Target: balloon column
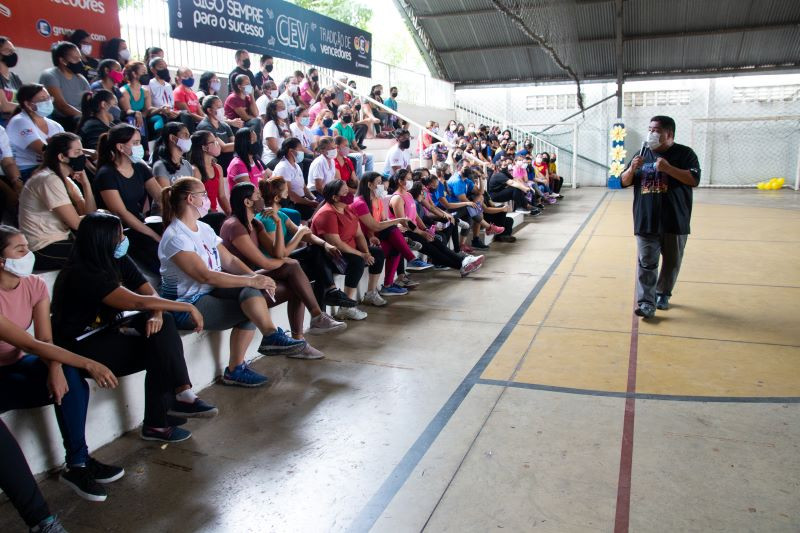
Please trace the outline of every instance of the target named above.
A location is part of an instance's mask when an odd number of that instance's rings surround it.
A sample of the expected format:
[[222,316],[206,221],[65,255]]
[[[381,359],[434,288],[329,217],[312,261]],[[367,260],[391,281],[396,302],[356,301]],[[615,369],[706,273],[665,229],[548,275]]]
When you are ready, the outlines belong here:
[[627,154],[624,148],[624,140],[627,134],[624,124],[619,118],[614,124],[610,132],[611,140],[611,149],[610,154],[612,162],[609,171],[608,187],[612,189],[621,189],[621,181],[620,176],[625,168],[625,158]]
[[777,178],[777,177],[769,180],[760,182],[756,185],[759,190],[779,190],[784,186],[785,182],[785,178]]

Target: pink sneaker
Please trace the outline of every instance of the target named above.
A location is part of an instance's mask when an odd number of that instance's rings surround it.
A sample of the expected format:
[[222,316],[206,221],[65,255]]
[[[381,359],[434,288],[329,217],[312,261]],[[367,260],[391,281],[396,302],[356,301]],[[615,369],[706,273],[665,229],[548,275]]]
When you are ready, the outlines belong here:
[[497,226],[492,224],[486,231],[486,233],[491,235],[494,234],[502,234],[505,230],[505,228]]
[[461,251],[467,254],[471,254],[474,253],[474,249],[470,246],[465,244],[460,246]]
[[557,200],[555,198],[551,197],[546,197],[545,201],[549,204],[556,204],[557,202]]

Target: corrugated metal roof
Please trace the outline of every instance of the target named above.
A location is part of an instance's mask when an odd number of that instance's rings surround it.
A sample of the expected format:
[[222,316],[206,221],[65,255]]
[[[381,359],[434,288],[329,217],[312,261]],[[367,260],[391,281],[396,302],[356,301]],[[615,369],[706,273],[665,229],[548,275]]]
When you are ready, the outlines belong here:
[[[623,6],[623,64],[626,77],[651,75],[708,74],[777,69],[800,69],[800,0],[625,0]],[[561,81],[571,79],[556,64],[546,51],[531,41],[509,17],[494,7],[492,0],[394,0],[422,37],[418,43],[429,43],[422,53],[438,59],[429,63],[439,76],[457,84],[478,84],[529,81]],[[615,35],[615,0],[497,0],[523,19],[528,28],[545,38],[556,50],[559,56],[584,79],[615,79],[617,66]]]

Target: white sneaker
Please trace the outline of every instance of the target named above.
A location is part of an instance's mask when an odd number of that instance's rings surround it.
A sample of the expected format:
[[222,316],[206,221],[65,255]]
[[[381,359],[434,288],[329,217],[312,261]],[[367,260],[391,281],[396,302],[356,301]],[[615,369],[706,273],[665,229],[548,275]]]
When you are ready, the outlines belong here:
[[372,305],[377,307],[381,307],[386,305],[388,301],[381,297],[377,290],[369,291],[362,297],[362,303]]
[[320,351],[313,347],[307,342],[304,348],[301,352],[295,354],[287,355],[287,357],[292,358],[310,360],[322,359],[326,356]]
[[484,259],[484,255],[474,256],[471,255],[464,258],[460,271],[462,277],[465,277],[471,273],[477,270],[482,266]]
[[311,319],[309,329],[304,333],[309,334],[321,334],[333,332],[346,329],[346,323],[337,321],[325,312],[322,312],[321,314]]
[[339,320],[364,320],[368,315],[367,313],[357,308],[358,307],[346,308],[340,307],[333,317]]

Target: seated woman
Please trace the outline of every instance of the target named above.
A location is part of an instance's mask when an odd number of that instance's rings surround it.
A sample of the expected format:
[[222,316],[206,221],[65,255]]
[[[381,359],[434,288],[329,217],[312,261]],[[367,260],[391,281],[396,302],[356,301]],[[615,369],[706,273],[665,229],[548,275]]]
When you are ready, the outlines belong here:
[[237,130],[234,139],[234,156],[230,164],[227,169],[227,179],[229,192],[237,183],[245,182],[249,182],[255,185],[263,178],[269,178],[273,173],[265,167],[258,155],[261,149],[261,143],[259,143],[257,134],[251,129],[246,127]]
[[262,130],[262,124],[253,95],[254,89],[247,75],[242,74],[235,77],[233,89],[227,97],[224,103],[224,111],[226,119],[231,120],[240,119],[244,122],[244,127],[248,127],[254,130],[259,138]]
[[[340,330],[346,327],[346,323],[338,322],[322,311],[315,298],[309,280],[296,260],[289,258],[269,258],[261,250],[261,243],[268,240],[263,224],[254,217],[256,212],[266,214],[264,201],[259,190],[250,183],[236,185],[231,193],[231,206],[234,214],[225,221],[220,235],[226,248],[249,267],[272,278],[276,284],[275,296],[266,301],[271,307],[288,301],[288,312],[293,338],[303,340],[303,324],[306,307],[312,316],[308,333],[315,334]],[[303,351],[290,357],[309,359],[317,359],[325,356],[307,343]],[[279,216],[271,206],[268,213],[279,220]]]
[[[147,132],[146,121],[149,115],[157,111],[152,105],[149,87],[144,86],[141,80],[147,77],[147,68],[143,62],[133,61],[127,64],[122,72],[126,82],[121,88],[122,93],[127,93],[127,98],[120,99],[119,104],[121,111],[121,120],[137,127],[145,140],[147,139]],[[158,117],[162,124],[158,127],[163,127],[163,119]]]
[[289,187],[289,207],[299,212],[302,220],[309,220],[319,204],[306,185],[302,170],[299,163],[303,161],[305,155],[302,144],[297,138],[292,137],[284,141],[276,155],[279,162],[274,169],[273,174],[281,177],[286,181]]
[[25,182],[41,162],[44,148],[50,137],[58,133],[62,133],[64,129],[59,123],[48,118],[53,112],[54,108],[53,100],[43,85],[35,84],[25,84],[16,92],[18,106],[6,127],[6,132],[8,136],[21,179]]
[[269,103],[266,108],[266,121],[263,133],[263,151],[261,158],[264,165],[273,170],[279,161],[277,154],[284,140],[290,138],[291,134],[288,122],[289,113],[283,100],[278,99]]
[[[355,299],[359,281],[362,277],[365,265],[369,267],[368,291],[364,296],[361,302],[381,307],[387,303],[377,291],[377,286],[384,261],[384,256],[381,248],[369,245],[360,227],[357,215],[342,200],[350,193],[346,183],[340,180],[333,180],[323,187],[323,203],[314,215],[311,226],[313,233],[334,246],[341,252],[343,265],[339,266],[345,276],[345,293],[348,298]],[[348,308],[341,307],[334,316],[339,319],[363,320],[368,315],[356,307]]]
[[160,266],[158,258],[159,226],[152,228],[144,223],[144,209],[148,194],[152,202],[157,202],[161,193],[161,187],[143,160],[144,148],[141,143],[141,135],[135,127],[127,124],[118,124],[101,136],[98,145],[98,170],[93,184],[99,195],[99,206],[109,210],[121,219],[130,243],[130,256],[151,273],[158,273]]
[[317,201],[321,201],[324,185],[337,178],[335,160],[338,153],[332,137],[325,136],[320,138],[317,144],[317,152],[318,154],[311,164],[308,177],[308,189],[313,194]]
[[[50,319],[50,299],[45,281],[32,274],[34,257],[27,247],[27,242],[20,230],[4,225],[0,227],[0,336],[3,340],[0,344],[0,411],[31,408],[54,404],[57,420],[66,452],[66,468],[60,473],[60,479],[82,497],[91,501],[104,501],[108,495],[100,483],[109,483],[123,477],[123,468],[103,464],[90,457],[85,438],[85,428],[89,394],[89,387],[77,369],[86,370],[102,388],[116,386],[115,376],[107,367],[53,346],[52,327]],[[35,342],[25,332],[32,324],[34,328]]]
[[[118,87],[124,78],[122,67],[118,61],[111,59],[103,59],[98,66],[98,78],[89,85],[92,92],[96,92],[100,90],[106,90],[112,93],[119,102],[129,97],[129,93],[123,93]],[[114,114],[115,114],[114,120],[119,122],[120,116],[120,107],[115,106]]]
[[181,122],[168,122],[161,130],[161,134],[154,147],[153,154],[153,174],[162,188],[168,186],[181,177],[191,177],[193,173],[191,164],[184,156],[191,150],[191,142],[188,128]]
[[[477,256],[467,255],[463,258],[451,250],[441,241],[428,232],[424,223],[418,214],[415,200],[406,187],[407,170],[401,169],[389,178],[388,192],[392,194],[389,204],[389,219],[406,218],[411,221],[410,229],[403,234],[408,238],[421,244],[421,252],[428,256],[430,262],[437,266],[442,266],[459,270],[463,278],[481,267],[484,259],[482,255]],[[422,191],[420,186],[418,195],[421,196]]]
[[87,158],[83,153],[80,139],[74,133],[58,133],[51,138],[45,150],[43,164],[26,183],[21,194],[19,220],[20,228],[27,238],[29,248],[36,258],[34,267],[38,270],[55,270],[63,267],[72,250],[73,244],[72,232],[77,231],[81,217],[97,210],[90,182],[84,170]]
[[313,234],[307,226],[297,226],[281,206],[281,202],[288,197],[288,185],[281,177],[259,181],[259,189],[267,209],[271,208],[272,212],[262,211],[254,217],[264,226],[266,239],[259,239],[260,249],[269,257],[280,259],[290,257],[298,261],[309,279],[314,282],[313,288],[316,299],[320,307],[326,306],[355,307],[356,303],[336,287],[333,277],[333,265],[330,258],[341,258],[341,252],[335,247]]
[[317,115],[311,127],[312,139],[312,143],[316,145],[322,137],[334,137],[334,131],[332,127],[334,120],[334,113],[328,109],[322,109]]
[[234,147],[234,133],[230,126],[225,120],[222,101],[216,95],[210,95],[201,100],[201,105],[205,116],[198,125],[196,131],[209,131],[219,140],[221,147],[221,153],[216,160],[223,169],[227,169],[233,157]]
[[349,156],[350,150],[348,144],[348,140],[343,136],[335,136],[334,141],[337,150],[337,154],[334,160],[336,171],[336,178],[345,181],[353,194],[358,188],[359,179],[355,169],[355,165],[353,161]]
[[[68,264],[59,274],[53,289],[53,319],[57,344],[105,365],[120,377],[145,370],[145,411],[141,434],[142,439],[178,443],[191,437],[191,432],[169,421],[167,417],[211,417],[217,414],[217,408],[201,400],[193,393],[183,354],[183,345],[172,316],[168,311],[188,313],[196,322],[198,331],[202,330],[202,316],[191,304],[161,299],[126,255],[128,244],[119,218],[106,212],[97,212],[86,216],[80,223],[73,254]],[[124,311],[150,311],[135,316],[124,326],[139,332],[136,336],[122,331],[119,322]]]
[[[351,206],[352,211],[358,216],[362,231],[372,245],[380,246],[386,259],[384,274],[384,284],[380,292],[380,296],[394,296],[407,294],[407,288],[395,283],[395,277],[402,258],[410,262],[416,259],[398,226],[407,227],[409,220],[405,218],[388,219],[385,213],[383,199],[386,195],[381,174],[374,172],[368,172],[363,175],[360,182],[357,196]],[[426,264],[423,270],[434,266]]]
[[210,225],[218,235],[225,220],[231,213],[231,208],[228,196],[228,189],[222,173],[222,169],[216,158],[221,154],[222,147],[218,138],[208,131],[199,130],[192,135],[191,140],[192,145],[190,150],[189,159],[192,164],[193,176],[203,182],[210,201],[210,211],[202,221]]
[[307,181],[310,166],[312,161],[315,156],[315,146],[312,133],[309,127],[309,123],[308,109],[304,108],[297,108],[292,116],[293,120],[289,127],[290,127],[291,136],[301,141],[303,151],[305,156],[300,164],[304,176]]
[[[527,212],[533,215],[538,213],[538,210],[529,199],[533,197],[532,187],[528,184],[527,177],[523,180],[516,179],[512,174],[512,160],[509,158],[503,158],[499,161],[497,171],[489,178],[487,189],[491,200],[498,202],[504,202],[513,201],[515,210]],[[523,168],[522,172],[527,172]]]
[[117,105],[117,98],[109,91],[102,89],[93,93],[87,92],[82,96],[81,105],[82,116],[78,125],[78,131],[83,145],[92,150],[96,150],[100,136],[108,131],[115,121],[112,111]]
[[[193,303],[202,316],[205,329],[215,331],[231,329],[229,363],[221,377],[224,384],[252,387],[262,386],[268,379],[249,368],[244,359],[257,327],[263,336],[257,351],[263,355],[293,355],[305,350],[306,342],[293,339],[273,324],[262,290],[273,296],[277,285],[271,278],[254,272],[227,250],[210,226],[200,221],[208,212],[210,203],[202,182],[194,178],[180,178],[163,192],[163,218],[166,228],[159,249],[162,281],[161,292],[164,297],[177,301]],[[178,327],[184,329],[195,329],[197,322],[183,313],[176,316]]]

